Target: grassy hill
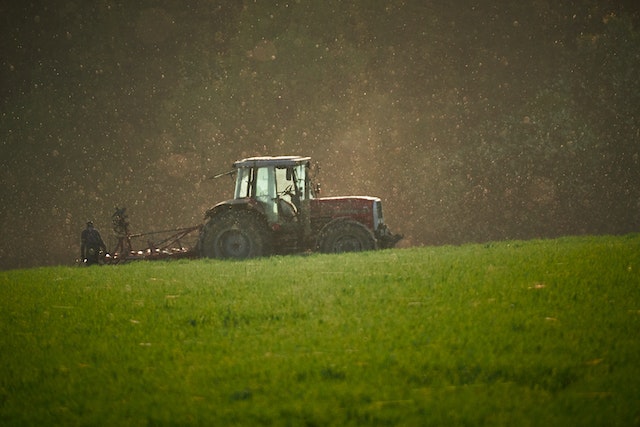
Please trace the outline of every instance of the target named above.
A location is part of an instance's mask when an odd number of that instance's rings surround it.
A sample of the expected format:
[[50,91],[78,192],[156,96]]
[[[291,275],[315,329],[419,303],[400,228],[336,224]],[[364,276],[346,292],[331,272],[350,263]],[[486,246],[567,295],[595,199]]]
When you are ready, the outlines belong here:
[[0,424],[7,425],[505,425],[536,426],[585,425],[640,425],[640,234],[617,237],[575,237],[550,240],[396,250],[357,254],[277,257],[240,262],[205,260],[147,263],[85,268],[56,267],[0,272]]

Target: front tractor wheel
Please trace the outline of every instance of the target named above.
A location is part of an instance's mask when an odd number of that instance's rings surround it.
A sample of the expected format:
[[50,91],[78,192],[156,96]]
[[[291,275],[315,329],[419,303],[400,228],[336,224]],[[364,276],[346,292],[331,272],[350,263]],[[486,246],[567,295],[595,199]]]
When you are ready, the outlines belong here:
[[269,233],[265,222],[255,214],[245,211],[229,211],[214,216],[204,225],[200,238],[199,247],[201,256],[210,258],[243,259],[268,255],[269,241]]
[[377,247],[375,238],[372,232],[362,224],[354,220],[337,220],[326,225],[319,235],[317,243],[317,248],[320,252],[327,253],[357,252],[362,251],[373,250]]

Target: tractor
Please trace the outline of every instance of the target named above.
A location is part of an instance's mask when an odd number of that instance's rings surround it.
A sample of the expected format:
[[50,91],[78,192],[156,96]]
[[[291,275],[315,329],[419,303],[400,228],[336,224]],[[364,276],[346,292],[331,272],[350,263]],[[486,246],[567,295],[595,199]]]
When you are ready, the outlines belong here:
[[280,254],[308,252],[339,253],[391,248],[401,239],[401,235],[391,233],[384,222],[380,198],[367,196],[315,197],[320,188],[312,185],[310,157],[292,156],[272,157],[252,157],[234,162],[232,171],[219,176],[236,174],[234,198],[215,205],[205,213],[205,222],[200,232],[197,245],[199,256],[211,258],[241,259]]

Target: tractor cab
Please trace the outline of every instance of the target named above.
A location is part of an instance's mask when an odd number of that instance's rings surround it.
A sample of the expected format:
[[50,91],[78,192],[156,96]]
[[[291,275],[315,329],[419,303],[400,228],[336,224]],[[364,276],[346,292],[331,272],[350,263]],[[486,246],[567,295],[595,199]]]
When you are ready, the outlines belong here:
[[234,196],[234,200],[251,199],[259,202],[264,211],[267,221],[270,225],[296,222],[299,218],[299,213],[304,210],[304,204],[308,204],[311,194],[307,179],[310,157],[280,156],[278,157],[253,157],[235,162],[233,166],[237,171],[236,183]]

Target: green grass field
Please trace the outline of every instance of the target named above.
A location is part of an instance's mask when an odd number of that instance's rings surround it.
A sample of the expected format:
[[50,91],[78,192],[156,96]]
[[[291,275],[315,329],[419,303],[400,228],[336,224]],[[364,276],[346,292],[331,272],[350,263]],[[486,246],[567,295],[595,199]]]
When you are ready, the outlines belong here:
[[640,234],[617,237],[574,237],[551,240],[395,250],[356,254],[277,257],[240,262],[205,260],[144,263],[87,268],[60,267],[0,272],[0,424],[10,426],[41,425],[238,425],[343,426],[347,425],[424,426],[627,426],[640,425]]

